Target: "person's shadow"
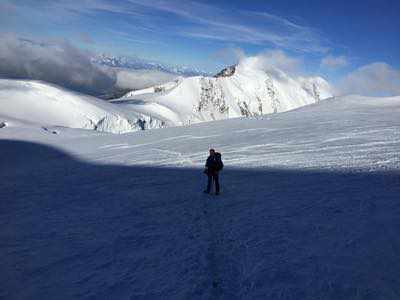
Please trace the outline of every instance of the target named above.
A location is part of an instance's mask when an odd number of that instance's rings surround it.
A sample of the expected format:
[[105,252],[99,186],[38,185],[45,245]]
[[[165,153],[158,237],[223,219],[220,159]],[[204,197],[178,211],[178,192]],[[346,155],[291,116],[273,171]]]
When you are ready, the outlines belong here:
[[400,229],[399,172],[378,173],[271,169],[235,169],[226,165],[221,175],[222,194],[218,198],[202,194],[206,181],[201,169],[90,164],[49,146],[28,142],[0,140],[0,298],[5,299],[287,299],[398,299],[400,292]]

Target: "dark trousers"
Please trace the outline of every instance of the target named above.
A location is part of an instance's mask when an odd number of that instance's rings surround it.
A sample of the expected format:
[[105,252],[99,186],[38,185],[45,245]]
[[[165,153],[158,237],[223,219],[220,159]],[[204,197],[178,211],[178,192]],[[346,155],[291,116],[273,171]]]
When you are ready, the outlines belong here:
[[208,177],[207,190],[205,191],[210,192],[212,184],[213,181],[215,184],[215,192],[218,193],[219,193],[220,190],[219,179],[218,173],[212,173],[214,174],[209,174]]

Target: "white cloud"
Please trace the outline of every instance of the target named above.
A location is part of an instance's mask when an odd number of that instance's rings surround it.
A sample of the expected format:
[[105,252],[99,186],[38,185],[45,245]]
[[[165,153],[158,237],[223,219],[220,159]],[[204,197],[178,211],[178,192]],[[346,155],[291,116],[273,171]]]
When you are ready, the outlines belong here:
[[111,89],[115,83],[115,78],[91,62],[91,53],[77,48],[63,40],[56,42],[25,40],[11,34],[6,35],[0,35],[0,77],[5,78],[18,78],[42,80],[87,93],[94,94]]
[[[133,20],[136,27],[135,32],[127,31],[131,38],[136,38],[135,33],[142,32],[141,28],[168,35],[179,35],[184,37],[231,42],[235,42],[267,46],[273,46],[298,51],[323,53],[329,50],[328,42],[322,38],[318,32],[311,28],[294,22],[286,18],[266,12],[258,12],[233,9],[228,6],[222,7],[194,1],[160,0],[131,0],[120,2],[101,0],[88,0],[77,3],[55,0],[55,1],[40,3],[30,8],[29,13],[36,12],[35,18],[50,19],[54,22],[68,22],[68,19],[78,17],[94,17],[98,11],[124,16]],[[179,26],[179,20],[184,20],[185,26]],[[26,9],[26,5],[18,5]]]
[[273,72],[277,69],[281,70],[287,73],[295,73],[299,72],[303,63],[302,59],[294,57],[288,56],[284,51],[278,50],[269,50],[261,53],[255,56],[248,57],[242,58],[239,64],[244,67],[249,66],[252,68],[256,68],[265,71]]
[[138,70],[120,69],[116,71],[117,80],[116,84],[119,88],[128,89],[140,89],[156,85],[170,81],[174,80],[177,76],[177,75],[155,70]]
[[265,12],[261,12],[241,10],[234,10],[228,7],[223,8],[213,5],[191,1],[168,1],[156,0],[152,1],[142,0],[129,0],[129,2],[142,7],[145,7],[151,11],[158,10],[167,13],[173,14],[191,23],[183,29],[176,31],[180,34],[187,37],[215,40],[226,42],[236,42],[260,45],[270,45],[277,46],[282,48],[305,52],[314,52],[323,53],[329,50],[327,39],[321,38],[317,31],[309,27],[298,24],[284,17]]
[[348,65],[348,61],[346,57],[344,56],[336,56],[328,55],[321,60],[321,67],[327,68],[330,69],[335,69],[343,67]]
[[78,91],[95,95],[104,95],[119,89],[139,89],[172,80],[177,76],[169,73],[153,70],[135,70],[118,68],[102,67],[96,64],[92,63],[91,59],[94,54],[75,47],[66,41],[60,41],[56,42],[25,40],[21,39],[14,35],[8,34],[6,35],[0,35],[0,78],[27,79],[43,80],[52,83]]
[[339,94],[358,94],[368,96],[389,96],[400,95],[400,71],[383,62],[378,62],[363,66],[345,76],[339,83],[337,88]]
[[213,56],[218,62],[222,62],[222,64],[227,65],[232,65],[236,64],[245,57],[245,53],[244,52],[241,48],[235,47],[229,47],[218,50]]

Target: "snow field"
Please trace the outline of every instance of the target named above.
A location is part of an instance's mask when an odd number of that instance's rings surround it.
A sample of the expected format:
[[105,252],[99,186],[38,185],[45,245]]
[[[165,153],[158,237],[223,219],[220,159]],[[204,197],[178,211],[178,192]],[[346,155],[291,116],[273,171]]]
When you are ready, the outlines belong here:
[[[20,122],[3,116],[0,121],[10,124],[0,129],[0,229],[0,298],[13,299],[296,299],[398,299],[400,295],[400,264],[398,257],[400,249],[399,161],[400,139],[400,98],[369,98],[352,96],[326,101],[289,112],[248,119],[235,119],[116,135],[59,127],[49,127],[47,131],[38,125]],[[221,175],[222,193],[219,197],[202,194],[205,180],[202,170],[209,146],[222,152],[225,167]],[[59,134],[50,133],[54,128]]]

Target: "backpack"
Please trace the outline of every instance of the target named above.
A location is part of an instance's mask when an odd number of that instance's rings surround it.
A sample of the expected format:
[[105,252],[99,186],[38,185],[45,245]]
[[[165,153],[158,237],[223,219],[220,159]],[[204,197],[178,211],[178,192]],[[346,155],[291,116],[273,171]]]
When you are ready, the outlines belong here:
[[221,171],[223,169],[224,165],[222,161],[222,157],[220,153],[218,152],[215,153],[217,164],[217,171]]

